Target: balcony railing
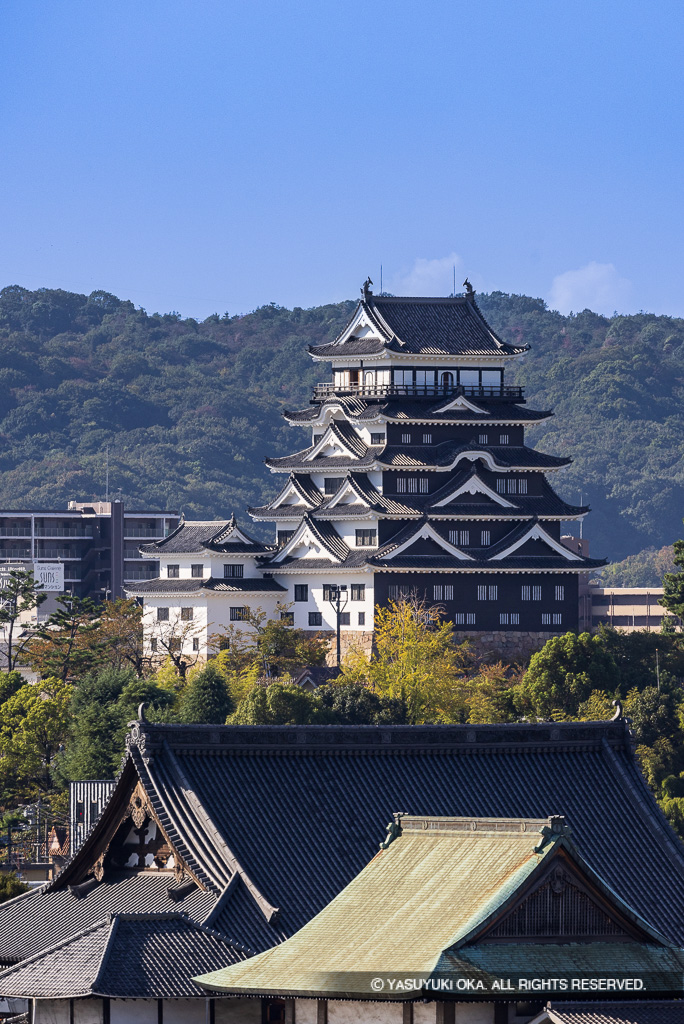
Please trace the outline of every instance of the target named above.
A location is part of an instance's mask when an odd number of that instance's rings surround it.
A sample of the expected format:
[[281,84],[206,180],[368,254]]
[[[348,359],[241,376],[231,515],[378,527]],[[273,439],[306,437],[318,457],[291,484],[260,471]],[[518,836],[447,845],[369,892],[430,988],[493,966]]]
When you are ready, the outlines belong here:
[[149,528],[135,528],[126,526],[124,530],[124,535],[126,539],[136,539],[140,538],[147,539],[163,539],[165,533],[162,528],[157,529]]
[[149,580],[158,578],[159,574],[158,570],[155,571],[133,570],[124,569],[124,582],[140,580]]
[[30,548],[20,548],[0,547],[0,559],[14,558],[21,559],[28,559],[31,557],[30,552]]
[[510,401],[523,401],[523,387],[504,385],[494,386],[456,385],[439,384],[433,385],[373,385],[359,384],[339,385],[329,382],[316,384],[313,390],[313,399],[317,400],[332,396],[340,396],[351,395],[365,397],[381,397],[430,398],[447,397],[459,393],[471,398],[491,398],[506,399]]
[[73,527],[36,527],[35,532],[35,536],[39,538],[93,538],[93,530],[92,526],[84,526]]
[[69,548],[47,547],[39,547],[36,551],[36,557],[44,559],[69,559],[76,560],[80,559],[80,555]]
[[0,525],[0,538],[9,537],[31,537],[31,531],[30,527],[20,527],[4,526]]

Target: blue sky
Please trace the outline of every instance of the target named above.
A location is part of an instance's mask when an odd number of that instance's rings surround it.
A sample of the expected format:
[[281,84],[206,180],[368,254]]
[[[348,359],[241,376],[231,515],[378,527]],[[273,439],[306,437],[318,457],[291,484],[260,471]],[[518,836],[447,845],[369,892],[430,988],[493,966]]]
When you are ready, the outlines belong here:
[[446,294],[468,274],[477,288],[532,293],[565,312],[588,306],[601,312],[646,310],[684,316],[684,133],[682,129],[684,6],[679,2],[615,0],[393,0],[295,0],[183,0],[5,0],[0,9],[0,283],[110,291],[152,310],[196,316],[244,312],[266,302],[308,306],[355,296],[366,274],[396,293]]

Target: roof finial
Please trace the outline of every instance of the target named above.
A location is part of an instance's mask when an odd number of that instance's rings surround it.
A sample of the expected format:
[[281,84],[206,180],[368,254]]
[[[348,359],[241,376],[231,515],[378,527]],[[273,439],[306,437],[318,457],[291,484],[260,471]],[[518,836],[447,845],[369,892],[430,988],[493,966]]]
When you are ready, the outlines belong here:
[[472,300],[475,294],[475,291],[468,278],[467,277],[463,283],[466,290],[466,298]]
[[616,721],[622,719],[623,715],[623,711],[622,704],[620,700],[617,699],[612,701],[612,706],[616,708],[616,710],[611,720]]
[[147,720],[145,717],[144,710],[147,702],[141,702],[138,707],[138,722],[146,722]]
[[371,287],[373,283],[369,276],[364,283],[361,290],[364,303],[366,301],[367,301],[372,294]]

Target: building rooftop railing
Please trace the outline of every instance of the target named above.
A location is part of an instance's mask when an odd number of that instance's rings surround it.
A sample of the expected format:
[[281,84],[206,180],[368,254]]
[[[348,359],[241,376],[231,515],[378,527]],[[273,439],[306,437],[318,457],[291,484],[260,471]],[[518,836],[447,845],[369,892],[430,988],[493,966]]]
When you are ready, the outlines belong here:
[[140,538],[149,539],[162,539],[169,532],[163,530],[161,527],[156,529],[150,528],[135,528],[124,525],[124,535],[125,539],[136,539]]
[[73,527],[46,527],[44,526],[35,528],[35,536],[39,538],[71,538],[88,539],[93,538],[93,530],[92,526],[84,525],[80,525]]
[[468,397],[502,399],[515,402],[523,401],[523,387],[506,385],[494,386],[459,385],[438,384],[434,385],[408,385],[384,384],[372,385],[360,384],[338,385],[331,382],[319,383],[314,386],[312,400],[316,401],[333,396],[350,396],[388,398],[433,398],[446,397],[460,393]]

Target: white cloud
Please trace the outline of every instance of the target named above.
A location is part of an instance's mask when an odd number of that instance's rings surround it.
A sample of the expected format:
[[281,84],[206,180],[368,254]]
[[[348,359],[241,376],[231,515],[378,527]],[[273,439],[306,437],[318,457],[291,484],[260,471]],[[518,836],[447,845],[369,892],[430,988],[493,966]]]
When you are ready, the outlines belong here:
[[383,289],[396,295],[413,296],[447,296],[453,292],[454,267],[456,268],[456,293],[462,291],[462,282],[464,273],[462,257],[453,252],[447,256],[435,259],[417,258],[410,270],[398,273],[383,282]]
[[629,299],[632,287],[630,281],[620,276],[613,263],[600,263],[593,261],[578,269],[566,271],[553,279],[548,305],[564,314],[581,311],[586,308],[605,315],[611,315],[615,310],[622,311]]

